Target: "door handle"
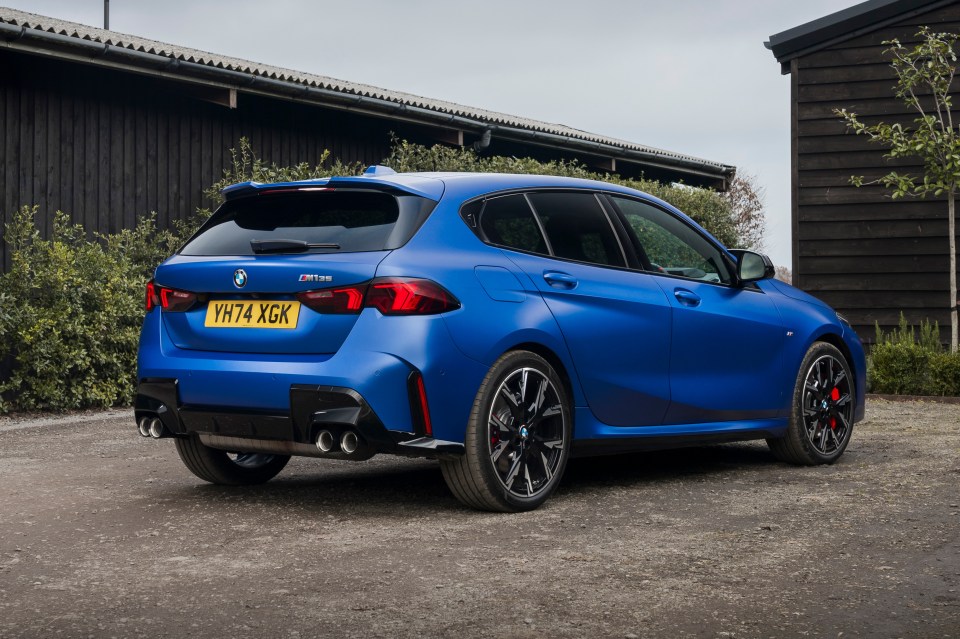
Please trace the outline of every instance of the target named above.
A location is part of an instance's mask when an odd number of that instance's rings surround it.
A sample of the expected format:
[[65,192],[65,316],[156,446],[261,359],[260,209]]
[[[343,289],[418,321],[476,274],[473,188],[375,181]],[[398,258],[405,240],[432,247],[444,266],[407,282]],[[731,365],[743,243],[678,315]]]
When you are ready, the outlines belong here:
[[701,302],[701,298],[691,291],[681,288],[677,288],[674,292],[676,299],[682,304],[689,307],[695,307],[699,306]]
[[553,271],[544,271],[543,276],[544,280],[552,287],[560,289],[570,290],[575,288],[578,284],[578,280],[573,276],[566,273]]

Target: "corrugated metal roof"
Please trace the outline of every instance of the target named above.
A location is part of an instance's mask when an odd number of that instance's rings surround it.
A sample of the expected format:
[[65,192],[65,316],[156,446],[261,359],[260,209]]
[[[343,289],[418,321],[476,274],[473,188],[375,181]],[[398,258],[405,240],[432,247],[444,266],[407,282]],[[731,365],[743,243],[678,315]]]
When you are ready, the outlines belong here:
[[736,169],[728,165],[576,129],[565,125],[548,123],[377,87],[278,67],[187,48],[8,8],[0,6],[0,23],[44,32],[202,65],[215,69],[222,69],[300,85],[333,91],[347,95],[364,96],[474,120],[491,125],[500,125],[595,143],[658,156],[666,162],[670,160],[699,165],[704,169],[723,176],[731,175]]

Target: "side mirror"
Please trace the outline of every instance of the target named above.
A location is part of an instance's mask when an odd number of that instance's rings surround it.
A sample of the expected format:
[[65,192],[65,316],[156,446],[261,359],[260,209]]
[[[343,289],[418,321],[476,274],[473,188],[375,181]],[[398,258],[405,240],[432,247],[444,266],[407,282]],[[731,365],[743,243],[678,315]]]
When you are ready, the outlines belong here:
[[734,256],[738,258],[737,271],[737,276],[739,281],[744,284],[764,279],[768,279],[775,276],[775,268],[769,257],[752,251],[740,249],[730,251]]

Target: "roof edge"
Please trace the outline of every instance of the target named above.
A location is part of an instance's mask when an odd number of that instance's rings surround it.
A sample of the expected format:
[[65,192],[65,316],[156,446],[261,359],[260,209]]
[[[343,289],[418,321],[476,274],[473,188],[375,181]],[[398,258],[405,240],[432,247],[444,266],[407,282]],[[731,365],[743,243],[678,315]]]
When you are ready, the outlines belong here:
[[956,2],[956,0],[869,0],[848,8],[773,35],[764,44],[781,64],[787,63],[793,58],[808,54],[837,43],[876,29],[903,18],[922,13]]

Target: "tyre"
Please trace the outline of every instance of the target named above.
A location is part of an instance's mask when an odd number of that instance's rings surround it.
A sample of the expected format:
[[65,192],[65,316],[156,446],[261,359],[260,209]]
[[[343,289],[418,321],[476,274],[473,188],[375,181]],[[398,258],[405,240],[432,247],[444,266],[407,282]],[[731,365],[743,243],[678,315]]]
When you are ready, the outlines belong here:
[[818,341],[806,353],[797,375],[787,433],[781,438],[766,440],[775,457],[784,462],[801,465],[831,464],[841,456],[848,444],[852,433],[855,390],[852,372],[844,355],[833,345]]
[[248,485],[264,483],[277,475],[289,461],[290,456],[255,453],[230,453],[204,445],[195,434],[187,438],[176,438],[175,442],[178,454],[185,465],[194,475],[208,482],[225,485]]
[[441,461],[442,473],[449,488],[462,503],[477,509],[502,512],[526,511],[539,507],[555,490],[566,467],[572,440],[572,420],[568,397],[559,376],[545,359],[529,351],[513,351],[502,356],[491,368],[480,387],[472,408],[465,435],[465,454],[457,459]]

